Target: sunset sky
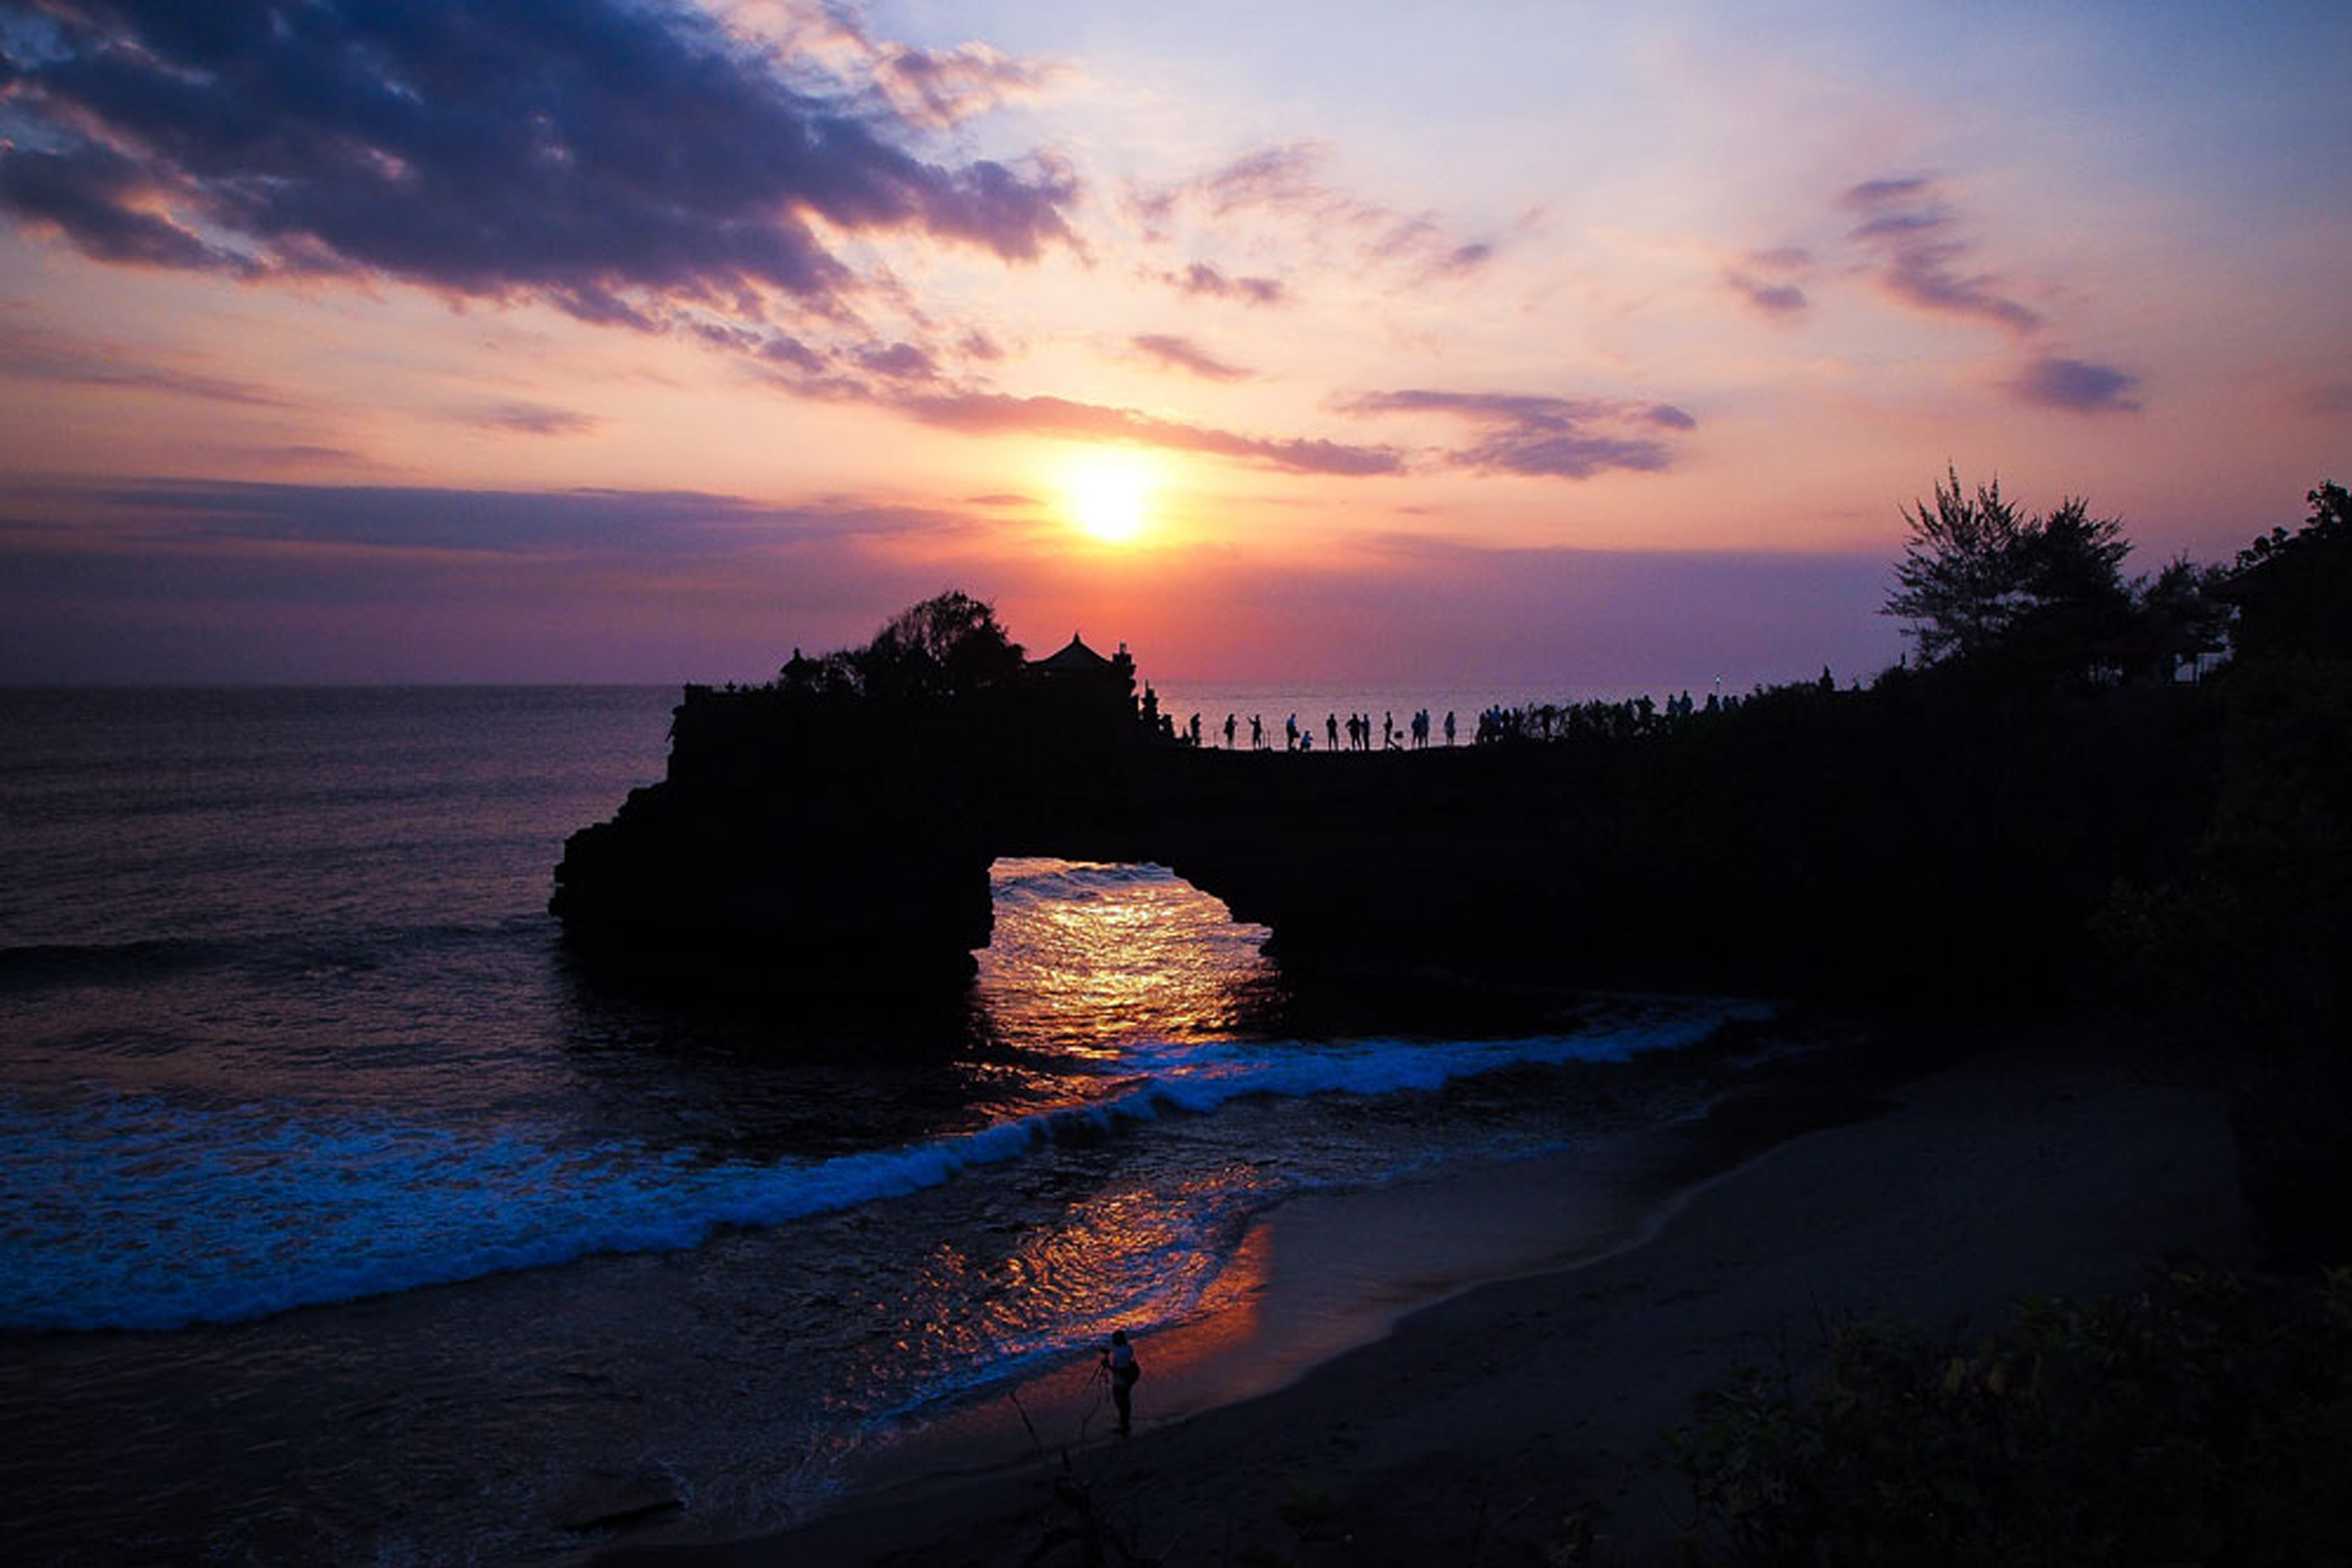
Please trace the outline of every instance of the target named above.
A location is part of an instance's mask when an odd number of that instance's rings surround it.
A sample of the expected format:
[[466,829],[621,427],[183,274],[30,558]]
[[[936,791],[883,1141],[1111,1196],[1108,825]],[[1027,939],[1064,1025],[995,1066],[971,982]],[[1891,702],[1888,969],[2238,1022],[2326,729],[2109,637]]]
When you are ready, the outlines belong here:
[[951,584],[987,597],[1035,652],[1081,628],[1166,680],[1558,682],[1565,691],[1660,689],[1875,670],[1899,649],[1881,603],[1909,503],[1952,466],[2042,510],[2074,493],[2124,521],[2140,572],[2180,553],[2224,560],[2352,459],[2352,6],[2179,4],[1348,4],[631,3],[628,0],[0,0],[0,680],[673,680],[765,677],[789,651],[862,641],[896,608]]

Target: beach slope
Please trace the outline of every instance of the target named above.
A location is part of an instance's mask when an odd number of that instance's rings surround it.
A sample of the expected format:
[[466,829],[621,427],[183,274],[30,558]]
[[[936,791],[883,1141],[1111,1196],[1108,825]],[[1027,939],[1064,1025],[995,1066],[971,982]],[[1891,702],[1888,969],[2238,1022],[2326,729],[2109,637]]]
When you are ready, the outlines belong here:
[[1741,1366],[1813,1366],[1831,1323],[1886,1314],[1989,1331],[2022,1294],[2077,1294],[2129,1287],[2168,1256],[2236,1263],[2245,1255],[2230,1140],[2218,1095],[2154,1082],[2111,1063],[2019,1049],[1978,1058],[1896,1091],[1886,1114],[1791,1138],[1699,1187],[1637,1243],[1582,1266],[1478,1287],[1404,1319],[1387,1337],[1321,1365],[1275,1393],[983,1475],[907,1481],[786,1534],[731,1544],[625,1544],[597,1560],[609,1565],[1078,1562],[1090,1527],[1112,1561],[1512,1562],[1564,1540],[1565,1519],[1599,1505],[1593,1561],[1672,1561],[1687,1495],[1658,1461],[1660,1429],[1691,1420],[1694,1397]]

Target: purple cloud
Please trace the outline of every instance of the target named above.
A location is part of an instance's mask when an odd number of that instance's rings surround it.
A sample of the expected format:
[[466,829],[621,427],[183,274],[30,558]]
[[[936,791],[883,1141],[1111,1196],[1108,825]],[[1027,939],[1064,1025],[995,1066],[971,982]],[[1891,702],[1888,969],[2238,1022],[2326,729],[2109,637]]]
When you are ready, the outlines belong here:
[[12,681],[307,680],[599,679],[671,683],[682,678],[765,678],[794,639],[820,647],[866,636],[882,610],[938,589],[939,558],[908,559],[888,541],[908,532],[954,547],[987,537],[979,519],[960,510],[907,508],[852,495],[776,507],[719,494],[600,490],[541,492],[160,481],[83,481],[16,486],[0,525],[0,678]]
[[1271,305],[1282,303],[1288,298],[1283,284],[1276,278],[1250,276],[1230,277],[1209,262],[1193,262],[1181,272],[1164,272],[1155,276],[1185,295],[1235,299],[1248,305]]
[[0,156],[0,207],[102,260],[262,276],[379,275],[473,296],[535,295],[589,322],[651,327],[695,303],[731,308],[769,291],[826,309],[860,283],[812,226],[850,233],[907,229],[1021,261],[1072,238],[1062,213],[1076,189],[1067,171],[1044,163],[1025,172],[985,159],[952,167],[925,162],[885,138],[887,121],[868,100],[804,89],[704,14],[674,0],[497,0],[404,7],[330,0],[286,8],[246,0],[20,0],[40,26],[2,35],[15,132]]
[[930,354],[910,342],[898,341],[884,346],[869,347],[857,351],[855,358],[866,370],[889,381],[901,382],[930,382],[939,378],[938,367]]
[[1458,237],[1434,215],[1406,214],[1353,195],[1323,178],[1326,150],[1315,144],[1300,143],[1256,150],[1198,178],[1162,187],[1131,191],[1128,204],[1153,239],[1163,238],[1178,215],[1189,212],[1216,225],[1250,212],[1264,213],[1302,227],[1318,242],[1336,238],[1347,246],[1358,268],[1400,268],[1417,281],[1464,276],[1484,267],[1496,252],[1491,241]]
[[2032,361],[2017,378],[2003,385],[2013,395],[2026,403],[2079,413],[2138,412],[2141,405],[2130,396],[2139,378],[2120,370],[2070,358],[2050,356]]
[[1867,181],[1850,187],[1840,199],[1845,206],[1867,210],[1887,204],[1929,198],[1934,194],[1931,181],[1923,175]]
[[1010,103],[1034,97],[1057,77],[1065,74],[1065,67],[1015,60],[983,43],[968,42],[948,50],[930,51],[902,44],[879,45],[872,67],[875,82],[899,115],[914,123],[943,130]]
[[646,558],[735,552],[752,539],[887,535],[910,531],[936,520],[928,513],[832,503],[778,507],[720,493],[580,488],[557,491],[503,491],[407,486],[336,485],[151,479],[72,485],[58,493],[84,515],[130,521],[150,539],[303,543],[392,549],[504,553],[595,548],[613,555]]
[[1163,366],[1213,381],[1231,382],[1250,379],[1253,372],[1218,359],[1186,338],[1161,334],[1141,334],[1129,339],[1135,350]]
[[157,183],[142,165],[108,148],[74,140],[57,151],[16,145],[0,151],[0,207],[57,227],[85,253],[104,261],[250,275],[259,270],[253,260],[208,244],[185,227],[134,205]]
[[1343,411],[1363,414],[1441,412],[1469,421],[1479,433],[1471,443],[1445,453],[1449,466],[1485,472],[1584,480],[1611,470],[1653,471],[1668,467],[1674,453],[1652,431],[1688,432],[1697,426],[1692,415],[1671,404],[1541,395],[1408,389],[1365,394],[1342,403]]
[[2024,336],[2042,325],[2042,314],[1998,291],[1999,277],[1988,273],[1964,273],[1957,269],[1972,245],[1956,236],[1956,221],[1936,182],[1925,176],[1870,181],[1848,188],[1838,204],[1862,217],[1849,234],[1878,255],[1881,285],[1898,298],[1922,310],[1984,320]]
[[1023,397],[977,390],[911,395],[893,400],[891,405],[926,423],[972,434],[1019,433],[1093,441],[1117,441],[1222,456],[1282,471],[1352,477],[1401,473],[1403,457],[1391,448],[1353,446],[1318,439],[1259,437],[1163,419],[1136,410],[1044,396]]
[[10,326],[0,329],[0,376],[40,383],[61,383],[144,391],[254,406],[285,406],[285,400],[256,385],[167,366],[137,363],[133,350],[102,341],[69,338],[34,329]]
[[1733,271],[1724,275],[1726,285],[1741,295],[1750,306],[1769,316],[1784,318],[1801,313],[1807,309],[1809,302],[1804,289],[1792,283],[1775,283],[1759,280],[1740,272]]
[[2352,381],[2340,381],[2307,388],[2298,401],[2305,411],[2321,414],[2352,414]]
[[557,436],[583,434],[596,427],[600,420],[576,411],[523,403],[515,403],[460,412],[457,417],[465,422],[521,435]]

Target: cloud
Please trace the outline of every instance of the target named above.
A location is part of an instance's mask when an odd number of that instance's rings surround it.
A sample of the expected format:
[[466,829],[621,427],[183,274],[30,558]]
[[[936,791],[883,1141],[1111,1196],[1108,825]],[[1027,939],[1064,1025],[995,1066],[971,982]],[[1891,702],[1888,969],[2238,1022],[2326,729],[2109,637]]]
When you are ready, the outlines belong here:
[[2339,381],[2306,388],[2297,401],[2304,411],[2318,414],[2352,414],[2352,381]]
[[944,130],[1008,103],[1035,98],[1054,82],[1071,74],[1069,68],[1052,63],[1025,62],[1008,57],[985,43],[968,42],[948,50],[929,51],[901,44],[882,44],[872,69],[875,82],[898,112],[910,122]]
[[1129,339],[1133,347],[1149,358],[1164,366],[1214,381],[1230,382],[1250,379],[1254,372],[1216,358],[1186,338],[1161,334],[1141,334]]
[[346,467],[363,467],[372,466],[366,455],[354,449],[316,443],[288,443],[272,446],[243,449],[246,454],[264,465],[331,463]]
[[1787,317],[1802,313],[1807,309],[1809,302],[1804,291],[1794,283],[1763,281],[1735,270],[1724,273],[1724,282],[1755,309],[1769,316]]
[[22,0],[47,41],[36,52],[30,27],[5,33],[13,137],[0,154],[0,207],[103,261],[264,277],[382,276],[477,297],[534,296],[592,323],[650,327],[694,305],[735,309],[765,293],[831,310],[862,281],[818,234],[907,230],[1022,261],[1073,239],[1062,214],[1076,185],[1057,164],[927,163],[890,139],[894,120],[861,94],[818,92],[787,79],[785,65],[677,0],[484,0],[465,5],[390,6],[335,0],[269,9],[164,0]]
[[1655,471],[1670,466],[1674,453],[1662,433],[1682,434],[1696,428],[1696,420],[1673,404],[1543,395],[1406,389],[1364,394],[1341,403],[1343,411],[1359,414],[1438,413],[1464,420],[1478,431],[1475,440],[1443,454],[1447,465],[1476,471],[1584,480],[1611,470]]
[[823,88],[858,87],[882,99],[895,117],[933,130],[945,130],[1009,103],[1035,99],[1079,72],[1062,60],[1017,60],[982,42],[967,42],[943,49],[926,49],[881,38],[870,28],[863,7],[850,0],[704,0],[730,29],[771,49],[794,66],[796,74]]
[[1122,442],[1220,456],[1282,471],[1352,477],[1391,474],[1404,471],[1403,456],[1392,448],[1346,445],[1320,439],[1259,437],[1163,419],[1133,409],[1076,402],[1051,396],[1015,396],[999,392],[965,391],[909,395],[891,404],[925,423],[971,434],[1018,433],[1101,442]]
[[660,559],[746,549],[766,541],[902,533],[939,523],[936,515],[911,510],[826,503],[796,507],[769,505],[724,494],[599,488],[533,491],[150,479],[115,483],[93,482],[40,487],[34,497],[38,509],[95,522],[101,531],[145,544],[206,541],[288,544],[493,555],[594,552],[609,558]]
[[460,411],[456,417],[465,422],[515,434],[546,436],[557,436],[585,434],[601,423],[595,417],[569,410],[525,403],[513,403]]
[[63,383],[150,392],[251,406],[280,407],[287,402],[268,389],[247,383],[163,365],[138,363],[133,349],[101,340],[73,338],[11,325],[0,326],[0,375],[32,382]]
[[912,343],[898,341],[887,345],[864,348],[855,354],[856,360],[867,371],[892,382],[929,382],[938,379],[939,372],[936,362],[929,353]]
[[1194,261],[1180,272],[1165,271],[1152,276],[1186,295],[1237,300],[1245,304],[1264,306],[1285,303],[1288,296],[1283,284],[1276,278],[1254,276],[1230,277],[1211,263]]
[[673,682],[771,675],[794,640],[820,647],[864,638],[884,612],[939,588],[942,558],[903,548],[912,535],[931,550],[968,551],[988,536],[984,525],[961,511],[894,506],[857,497],[819,497],[783,507],[702,492],[586,490],[537,492],[156,481],[20,483],[0,524],[0,681],[481,680]]
[[1925,176],[1873,180],[1848,188],[1838,204],[1861,218],[1848,236],[1876,254],[1881,286],[1897,298],[1919,309],[1985,321],[2020,335],[2029,334],[2043,325],[2041,314],[2000,291],[1996,275],[1957,270],[1973,246],[1957,236],[1957,222],[1936,182]]
[[2130,396],[2139,378],[2117,369],[2070,358],[2050,356],[2032,361],[2017,378],[2003,385],[2017,399],[2030,404],[2079,413],[2138,412],[2141,405]]
[[1338,243],[1356,270],[1400,270],[1415,282],[1465,277],[1485,267],[1496,253],[1492,241],[1461,236],[1431,214],[1406,214],[1345,191],[1324,176],[1327,151],[1317,144],[1296,143],[1256,150],[1196,178],[1158,186],[1130,188],[1126,204],[1152,239],[1166,239],[1176,225],[1188,217],[1219,229],[1248,214],[1263,214],[1298,230],[1317,245]]
[[964,498],[964,504],[996,508],[1009,507],[1025,507],[1039,504],[1034,498],[1016,493],[992,493]]

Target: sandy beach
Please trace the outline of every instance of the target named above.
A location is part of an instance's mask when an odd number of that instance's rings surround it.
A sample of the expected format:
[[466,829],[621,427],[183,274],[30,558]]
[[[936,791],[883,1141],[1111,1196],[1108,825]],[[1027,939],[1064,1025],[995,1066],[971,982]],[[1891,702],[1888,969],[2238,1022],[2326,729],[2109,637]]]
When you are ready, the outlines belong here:
[[[1658,1460],[1660,1429],[1690,1420],[1694,1397],[1741,1366],[1814,1365],[1830,1323],[1893,1313],[1932,1327],[1991,1328],[2017,1297],[2124,1289],[2168,1256],[2241,1262],[2246,1250],[2220,1097],[2042,1040],[1981,1055],[1867,1101],[1816,1097],[1809,1132],[1773,1121],[1713,1130],[1714,1155],[1736,1163],[1648,1213],[1626,1212],[1617,1240],[1595,1257],[1545,1259],[1535,1215],[1578,1183],[1572,1163],[1277,1212],[1259,1237],[1259,1286],[1188,1341],[1146,1342],[1136,1435],[1118,1440],[1078,1369],[967,1414],[909,1445],[839,1511],[785,1534],[732,1544],[692,1542],[691,1518],[608,1548],[603,1564],[1079,1562],[1072,1483],[1084,1489],[1113,1561],[1513,1562],[1563,1540],[1565,1517],[1599,1504],[1593,1560],[1635,1563],[1673,1560],[1688,1497]],[[1422,1308],[1356,1324],[1372,1341],[1343,1352],[1284,1340],[1285,1307],[1394,1237],[1445,1222],[1495,1227],[1486,1283],[1420,1280]]]

